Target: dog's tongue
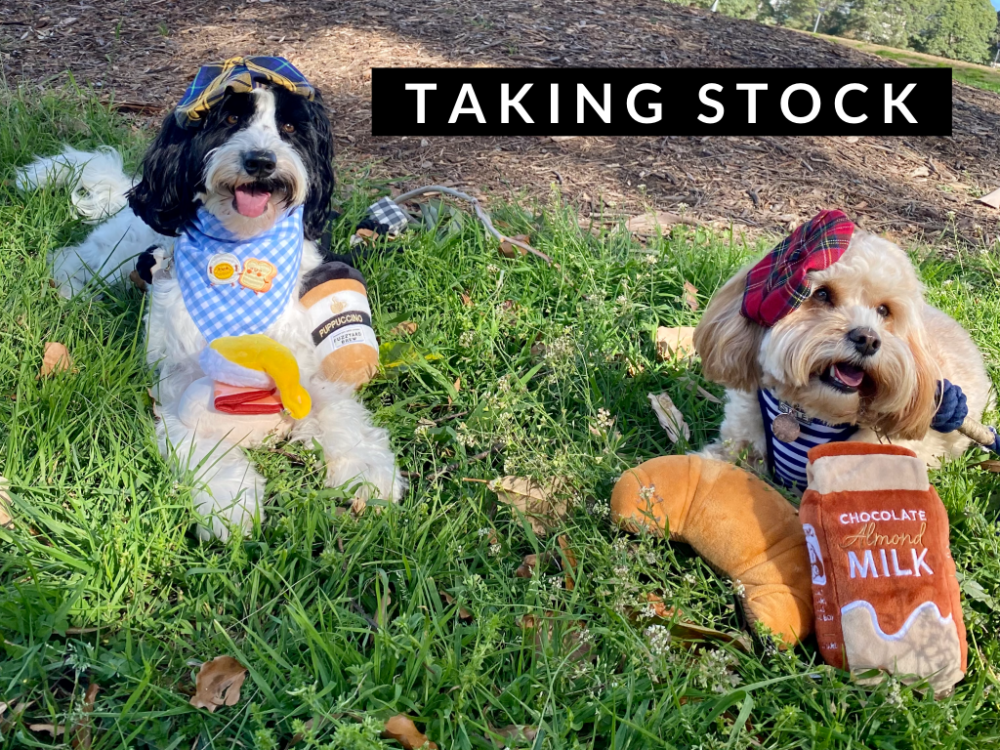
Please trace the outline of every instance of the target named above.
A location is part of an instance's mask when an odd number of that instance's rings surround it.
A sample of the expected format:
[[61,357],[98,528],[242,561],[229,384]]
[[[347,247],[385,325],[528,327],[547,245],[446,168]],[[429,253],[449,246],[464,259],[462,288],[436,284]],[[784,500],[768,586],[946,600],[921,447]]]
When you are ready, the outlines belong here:
[[266,209],[271,193],[269,192],[257,190],[252,187],[238,187],[235,192],[235,203],[237,211],[242,215],[251,218],[255,218],[261,216]]
[[860,368],[844,363],[834,364],[834,373],[839,380],[849,387],[855,388],[861,385],[864,377],[864,371]]

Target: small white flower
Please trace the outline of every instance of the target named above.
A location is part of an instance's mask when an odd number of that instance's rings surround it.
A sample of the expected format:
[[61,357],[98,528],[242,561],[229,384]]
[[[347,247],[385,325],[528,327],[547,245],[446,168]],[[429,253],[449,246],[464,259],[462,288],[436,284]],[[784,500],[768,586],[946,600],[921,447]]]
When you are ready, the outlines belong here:
[[475,340],[475,331],[471,330],[467,330],[462,333],[459,338],[459,343],[460,347],[465,348],[471,347]]
[[485,536],[490,533],[490,529],[488,527],[484,527],[477,530],[477,535],[481,538]]
[[664,656],[668,652],[671,638],[669,629],[661,625],[651,625],[644,631],[644,635],[648,641],[651,654],[656,657]]
[[501,549],[501,543],[493,543],[489,548],[489,554],[492,556],[496,556],[500,553]]
[[639,491],[639,498],[644,502],[648,502],[652,500],[654,496],[656,490],[655,485],[651,485],[647,486],[642,486]]
[[606,430],[611,428],[614,424],[614,419],[606,409],[600,407],[597,414],[596,421],[598,426]]
[[499,273],[500,269],[495,265],[491,263],[487,267],[487,271],[490,273],[495,274]]
[[644,258],[645,262],[650,265],[654,265],[658,263],[659,259],[657,255],[647,254]]
[[745,585],[738,579],[734,579],[732,582],[732,587],[734,592],[738,597],[742,598],[745,596],[746,590]]

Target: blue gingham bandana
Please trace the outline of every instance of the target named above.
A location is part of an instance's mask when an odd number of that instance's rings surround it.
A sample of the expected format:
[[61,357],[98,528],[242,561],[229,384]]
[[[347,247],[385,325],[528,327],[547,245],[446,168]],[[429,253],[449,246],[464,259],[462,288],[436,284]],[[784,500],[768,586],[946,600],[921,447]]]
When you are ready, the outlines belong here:
[[282,216],[268,232],[243,240],[232,235],[216,217],[203,208],[199,208],[195,221],[178,239],[173,253],[184,304],[200,331],[209,342],[221,337],[265,332],[284,311],[295,288],[303,251],[303,208],[299,206]]

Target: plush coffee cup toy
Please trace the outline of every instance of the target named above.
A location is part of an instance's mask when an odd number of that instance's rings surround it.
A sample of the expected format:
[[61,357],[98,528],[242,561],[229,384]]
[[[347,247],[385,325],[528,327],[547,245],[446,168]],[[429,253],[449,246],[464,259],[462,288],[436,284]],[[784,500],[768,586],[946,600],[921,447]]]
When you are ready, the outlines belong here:
[[371,314],[364,277],[357,270],[341,262],[330,262],[317,267],[304,279],[299,299],[310,315],[312,326],[312,337],[321,359],[324,374],[328,380],[350,383],[357,388],[370,380],[378,371],[379,357],[378,343],[371,322]]

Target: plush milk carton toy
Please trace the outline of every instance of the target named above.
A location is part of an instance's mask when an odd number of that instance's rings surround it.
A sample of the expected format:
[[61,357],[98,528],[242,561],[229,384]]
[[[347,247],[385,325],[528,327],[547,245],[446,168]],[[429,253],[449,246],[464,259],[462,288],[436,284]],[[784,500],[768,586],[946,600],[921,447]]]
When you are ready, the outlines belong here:
[[907,681],[925,678],[938,696],[949,694],[966,671],[967,647],[955,565],[950,553],[947,511],[928,480],[926,465],[911,451],[900,446],[841,442],[819,446],[809,451],[808,486],[799,509],[810,559],[817,642],[826,663],[857,673],[879,668]]

